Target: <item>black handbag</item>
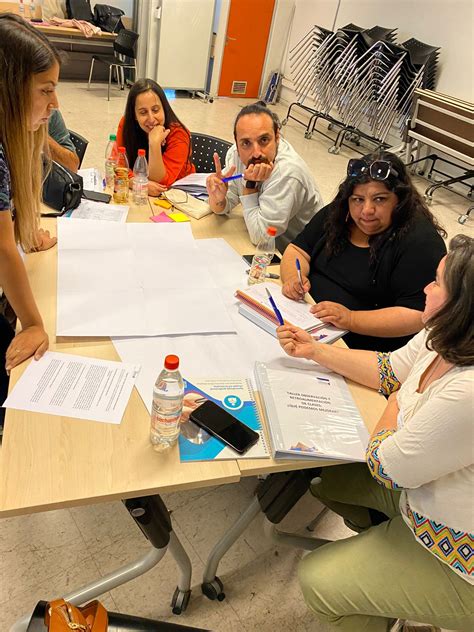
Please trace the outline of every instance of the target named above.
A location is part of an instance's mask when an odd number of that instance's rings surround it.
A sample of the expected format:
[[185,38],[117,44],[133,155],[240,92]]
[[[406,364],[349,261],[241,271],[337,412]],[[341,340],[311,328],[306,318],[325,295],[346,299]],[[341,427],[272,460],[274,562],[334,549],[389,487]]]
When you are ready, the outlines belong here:
[[112,33],[117,33],[124,28],[125,28],[120,17],[124,15],[124,11],[118,8],[104,4],[96,4],[94,8],[94,24],[103,30]]
[[41,212],[43,216],[58,216],[79,206],[83,193],[83,178],[65,167],[54,161],[52,161],[50,170],[43,184],[43,202],[52,209],[51,212],[45,211]]
[[93,15],[90,3],[90,0],[66,0],[66,11],[68,19],[84,20],[93,23]]

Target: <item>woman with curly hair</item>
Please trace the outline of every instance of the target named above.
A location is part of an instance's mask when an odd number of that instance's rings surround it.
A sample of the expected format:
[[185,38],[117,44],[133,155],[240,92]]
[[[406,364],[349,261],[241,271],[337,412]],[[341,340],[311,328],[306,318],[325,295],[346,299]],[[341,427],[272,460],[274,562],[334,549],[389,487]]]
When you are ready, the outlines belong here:
[[[311,360],[347,378],[388,395],[387,405],[368,442],[366,462],[324,467],[311,487],[312,494],[341,517],[359,535],[325,544],[304,558],[299,566],[299,577],[306,603],[320,620],[328,624],[330,629],[351,632],[387,632],[395,619],[406,619],[453,630],[470,631],[474,629],[474,521],[472,491],[474,485],[473,426],[472,422],[474,370],[474,239],[459,234],[450,242],[450,253],[441,260],[434,280],[425,287],[426,302],[422,317],[424,328],[404,347],[390,353],[341,348],[317,343],[306,331],[286,325],[277,329],[280,344],[290,356]],[[403,630],[421,630],[404,624]]]
[[[284,253],[281,268],[284,295],[297,300],[309,292],[317,304],[312,308],[314,315],[323,321],[349,331],[344,338],[349,347],[385,351],[395,350],[403,345],[422,328],[421,316],[424,305],[423,287],[434,277],[437,265],[447,251],[442,238],[446,234],[423,202],[400,159],[390,152],[379,152],[349,161],[346,178],[342,183],[334,200],[315,215]],[[296,258],[300,261],[303,285],[299,281],[296,267]]]

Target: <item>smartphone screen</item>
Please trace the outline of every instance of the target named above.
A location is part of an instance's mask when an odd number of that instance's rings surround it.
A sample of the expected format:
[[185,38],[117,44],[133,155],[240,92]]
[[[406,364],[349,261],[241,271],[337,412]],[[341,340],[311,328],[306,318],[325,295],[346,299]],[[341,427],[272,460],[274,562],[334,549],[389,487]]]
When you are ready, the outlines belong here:
[[249,428],[229,413],[208,399],[206,402],[194,410],[190,415],[190,419],[205,430],[222,441],[241,455],[259,440],[259,434]]
[[[274,254],[271,261],[270,265],[276,265],[280,264],[281,260],[281,258],[276,254]],[[254,254],[250,254],[248,255],[242,255],[242,258],[250,265],[251,265]]]
[[106,203],[109,203],[111,199],[111,195],[110,194],[93,191],[87,190],[83,190],[83,198],[88,200]]

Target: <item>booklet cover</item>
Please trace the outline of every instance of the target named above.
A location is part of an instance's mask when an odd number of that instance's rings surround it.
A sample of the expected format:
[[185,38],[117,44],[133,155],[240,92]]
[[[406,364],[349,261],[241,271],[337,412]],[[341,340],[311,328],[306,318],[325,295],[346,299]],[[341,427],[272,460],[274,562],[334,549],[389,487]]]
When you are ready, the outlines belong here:
[[369,434],[343,377],[332,372],[280,369],[269,368],[266,364],[257,362],[254,367],[258,387],[261,393],[270,435],[270,440],[274,458],[289,458],[306,459],[311,458],[347,461],[364,461],[369,438]]
[[[244,379],[201,379],[193,381],[185,380],[185,392],[181,422],[181,431],[179,439],[180,460],[183,462],[213,460],[261,458],[270,456],[268,450],[259,415],[250,382]],[[238,454],[218,439],[210,435],[206,431],[190,421],[189,415],[199,406],[207,400],[211,400],[260,435],[259,441],[243,455]]]

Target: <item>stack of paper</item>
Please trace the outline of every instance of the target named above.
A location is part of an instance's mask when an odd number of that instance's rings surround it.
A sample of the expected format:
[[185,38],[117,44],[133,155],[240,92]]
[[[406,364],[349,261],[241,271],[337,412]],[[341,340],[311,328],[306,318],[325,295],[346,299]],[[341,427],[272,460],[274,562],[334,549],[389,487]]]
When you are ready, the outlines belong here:
[[326,325],[310,312],[311,305],[302,301],[295,301],[283,295],[281,286],[273,283],[259,283],[242,290],[237,290],[235,296],[240,301],[239,312],[256,324],[275,335],[274,331],[278,325],[276,316],[270,304],[266,290],[270,291],[285,323],[302,328],[309,333],[313,333]]
[[368,444],[368,432],[352,397],[344,378],[332,372],[276,369],[260,362],[255,362],[255,374],[258,387],[261,392],[274,458],[319,459],[332,459],[346,461],[364,461],[366,448]]
[[197,198],[207,198],[208,196],[206,186],[206,180],[210,173],[194,173],[174,182],[171,186],[171,188],[178,189],[187,193]]

